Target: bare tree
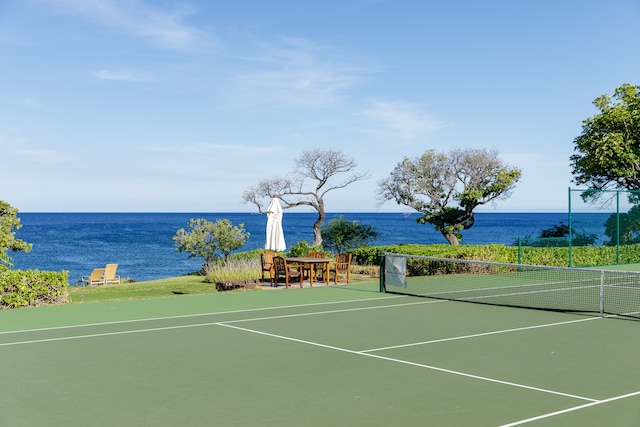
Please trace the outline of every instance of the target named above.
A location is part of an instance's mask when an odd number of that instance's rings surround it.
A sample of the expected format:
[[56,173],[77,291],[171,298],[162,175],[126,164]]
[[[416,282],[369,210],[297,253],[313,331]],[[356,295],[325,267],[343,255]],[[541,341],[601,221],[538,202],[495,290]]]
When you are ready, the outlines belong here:
[[[252,203],[257,206],[259,212],[264,214],[270,198],[274,196],[278,197],[283,203],[283,209],[287,209],[302,206],[310,206],[318,212],[318,217],[313,226],[314,238],[312,245],[322,245],[321,227],[325,220],[325,211],[324,196],[330,191],[343,188],[352,183],[369,178],[369,172],[355,172],[357,164],[354,160],[340,151],[314,148],[303,152],[298,158],[294,159],[296,168],[290,175],[283,177],[269,178],[259,181],[257,185],[248,189],[243,193],[242,198],[245,203]],[[350,174],[341,181],[336,177],[341,174]]]

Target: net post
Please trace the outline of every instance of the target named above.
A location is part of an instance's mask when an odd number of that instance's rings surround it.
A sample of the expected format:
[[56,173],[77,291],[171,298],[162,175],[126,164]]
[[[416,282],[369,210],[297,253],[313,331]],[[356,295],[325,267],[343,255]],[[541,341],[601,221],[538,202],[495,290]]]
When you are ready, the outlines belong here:
[[602,318],[604,315],[604,296],[605,298],[604,290],[605,276],[605,272],[603,269],[600,274],[600,314]]

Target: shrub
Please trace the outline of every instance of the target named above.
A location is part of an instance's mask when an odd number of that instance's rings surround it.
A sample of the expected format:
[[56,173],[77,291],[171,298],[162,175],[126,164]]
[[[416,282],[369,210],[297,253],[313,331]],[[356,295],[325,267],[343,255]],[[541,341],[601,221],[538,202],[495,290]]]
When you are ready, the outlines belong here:
[[5,309],[32,306],[37,306],[45,304],[67,303],[68,271],[55,272],[32,270],[25,271],[17,270],[8,270],[0,272],[0,309]]
[[177,247],[176,252],[187,252],[190,258],[202,258],[204,262],[202,270],[206,273],[212,272],[213,264],[220,258],[219,251],[225,260],[231,253],[243,246],[250,235],[244,228],[244,223],[234,227],[230,220],[224,219],[218,220],[214,223],[202,218],[198,219],[191,219],[188,224],[189,230],[182,228],[178,230],[173,238]]
[[322,251],[323,249],[321,245],[317,245],[313,246],[308,243],[308,242],[303,240],[296,243],[296,244],[289,248],[288,256],[293,257],[304,257],[308,256],[309,252],[316,251]]
[[254,257],[250,258],[240,257],[230,258],[225,261],[220,261],[213,265],[213,269],[210,273],[206,275],[205,281],[210,283],[227,282],[233,282],[255,280],[261,277],[261,264],[259,258]]
[[[506,246],[497,244],[485,245],[450,245],[442,244],[430,245],[406,244],[404,245],[394,245],[357,248],[347,251],[353,255],[353,263],[361,265],[378,265],[382,254],[386,252],[446,258],[511,263],[518,263],[518,248],[513,246]],[[636,263],[640,256],[640,244],[621,246],[618,254],[615,247],[605,246],[586,246],[572,247],[572,267],[585,267],[617,264]],[[569,263],[569,247],[527,247],[521,261],[525,264],[567,267]]]
[[323,239],[322,246],[327,250],[340,253],[346,250],[367,245],[369,241],[373,240],[378,238],[378,234],[373,226],[366,224],[362,224],[358,221],[349,221],[342,216],[330,220],[325,227],[322,228],[322,235]]

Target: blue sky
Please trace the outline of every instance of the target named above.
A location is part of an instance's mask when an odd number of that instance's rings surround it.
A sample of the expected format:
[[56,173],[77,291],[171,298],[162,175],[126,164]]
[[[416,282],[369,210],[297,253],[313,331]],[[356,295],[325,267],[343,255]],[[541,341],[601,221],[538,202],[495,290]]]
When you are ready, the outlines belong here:
[[254,208],[241,202],[242,192],[263,178],[286,175],[293,167],[293,161],[303,150],[317,147],[341,150],[358,161],[358,170],[369,171],[372,178],[328,194],[326,204],[328,212],[403,211],[391,201],[378,208],[375,193],[377,185],[404,156],[414,157],[431,148],[441,151],[467,147],[496,149],[504,161],[523,170],[523,177],[510,198],[479,211],[567,211],[567,187],[572,186],[569,160],[583,120],[596,113],[591,101],[625,83],[639,84],[640,2],[628,0],[445,1],[415,0],[220,0],[0,0],[0,162],[4,178],[0,198],[24,212],[154,212],[250,212]]

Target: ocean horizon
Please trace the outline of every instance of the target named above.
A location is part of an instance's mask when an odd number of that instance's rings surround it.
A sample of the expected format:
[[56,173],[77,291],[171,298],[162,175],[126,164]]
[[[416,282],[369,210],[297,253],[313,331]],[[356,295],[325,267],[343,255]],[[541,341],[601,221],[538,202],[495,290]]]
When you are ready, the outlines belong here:
[[[110,263],[119,263],[118,273],[121,277],[141,281],[178,276],[198,271],[202,263],[200,259],[189,259],[188,254],[176,252],[172,238],[178,229],[186,227],[190,218],[204,218],[210,221],[228,219],[235,225],[243,224],[250,236],[246,243],[239,251],[246,251],[264,247],[267,217],[263,214],[230,212],[211,213],[147,212],[120,213],[72,212],[19,212],[22,227],[16,233],[16,237],[34,245],[30,253],[9,253],[13,260],[14,269],[35,269],[53,271],[69,270],[69,283],[73,284],[83,275],[88,275],[92,269]],[[568,212],[481,212],[476,214],[475,224],[471,229],[463,231],[461,244],[495,244],[516,245],[518,237],[537,237],[542,230],[563,223],[568,224]],[[342,213],[327,213],[326,220],[341,216],[348,220],[372,225],[379,234],[379,239],[371,241],[371,245],[407,244],[448,244],[443,236],[429,224],[419,224],[414,220],[421,215],[396,212],[346,212]],[[302,240],[313,241],[312,225],[318,217],[316,212],[284,212],[283,226],[287,248]],[[603,224],[609,214],[597,213],[574,213],[571,217],[581,232],[604,235]]]

